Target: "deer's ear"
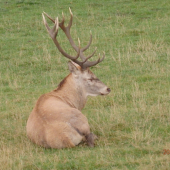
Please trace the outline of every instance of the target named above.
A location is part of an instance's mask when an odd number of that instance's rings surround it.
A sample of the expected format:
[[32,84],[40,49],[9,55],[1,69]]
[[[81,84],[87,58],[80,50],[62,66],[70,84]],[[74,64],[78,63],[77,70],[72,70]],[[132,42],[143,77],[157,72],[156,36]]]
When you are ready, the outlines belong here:
[[74,75],[78,75],[80,72],[80,66],[75,63],[71,61],[69,61],[68,65],[70,72],[74,74]]

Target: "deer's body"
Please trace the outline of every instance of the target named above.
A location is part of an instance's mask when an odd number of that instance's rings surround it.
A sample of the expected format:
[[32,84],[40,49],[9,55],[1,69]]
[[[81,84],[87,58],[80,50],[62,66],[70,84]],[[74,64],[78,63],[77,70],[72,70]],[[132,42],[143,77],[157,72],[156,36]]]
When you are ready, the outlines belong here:
[[[38,100],[33,110],[28,119],[26,128],[28,137],[35,143],[41,146],[48,148],[60,148],[73,147],[77,145],[82,141],[85,140],[89,146],[93,147],[96,136],[90,132],[90,129],[87,118],[81,113],[81,111],[85,105],[88,96],[105,95],[109,93],[110,89],[103,83],[87,68],[102,61],[101,59],[96,62],[87,62],[87,60],[82,62],[77,61],[77,57],[74,59],[70,59],[75,62],[69,62],[69,69],[71,73],[62,81],[56,89],[49,93],[42,95]],[[82,55],[82,50],[75,47],[78,53],[78,57]],[[58,30],[53,29],[52,32],[56,37]],[[61,53],[63,52],[59,46],[57,41],[56,45]],[[46,25],[48,31],[51,33],[48,26]],[[51,36],[54,42],[55,42],[54,38],[55,37]],[[69,59],[71,57],[65,56]]]
[[[90,130],[88,122],[86,117],[80,111],[84,106],[86,102],[86,96],[79,91],[77,89],[76,85],[72,79],[71,73],[60,86],[55,90],[49,93],[42,95],[38,100],[35,107],[32,112],[29,118],[27,125],[27,133],[30,139],[37,144],[45,147],[58,148],[73,147],[81,142],[86,135],[90,134]],[[66,81],[69,82],[70,83],[66,83]]]

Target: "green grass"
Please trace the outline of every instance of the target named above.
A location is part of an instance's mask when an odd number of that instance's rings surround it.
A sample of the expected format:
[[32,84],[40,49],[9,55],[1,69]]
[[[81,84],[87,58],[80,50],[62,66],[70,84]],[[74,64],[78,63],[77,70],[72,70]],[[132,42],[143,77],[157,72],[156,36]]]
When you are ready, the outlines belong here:
[[[0,94],[1,98],[0,103],[0,165],[2,170],[25,170],[88,169],[115,169],[164,170],[170,168],[170,155],[163,155],[163,149],[170,149],[170,4],[169,0],[109,0],[105,1],[101,0],[69,0],[56,1],[48,0],[8,0],[4,1],[0,0]],[[76,42],[79,36],[82,46],[86,45],[89,39],[91,29],[93,37],[93,43],[86,54],[90,54],[96,46],[98,54],[105,50],[106,56],[104,61],[97,66],[90,69],[113,90],[108,96],[94,98],[90,97],[85,107],[82,112],[87,116],[92,130],[99,138],[95,148],[89,148],[83,144],[75,148],[59,150],[53,149],[44,149],[33,144],[27,139],[25,127],[28,117],[36,101],[41,94],[48,92],[54,89],[63,78],[68,74],[67,63],[67,59],[61,56],[47,33],[42,21],[41,13],[44,11],[54,17],[58,16],[61,18],[62,10],[65,14],[67,22],[69,19],[69,7],[71,7],[74,17],[74,22],[71,31],[73,37]],[[67,52],[74,53],[63,33],[59,31],[59,40],[61,44]],[[92,59],[98,59],[97,56]]]

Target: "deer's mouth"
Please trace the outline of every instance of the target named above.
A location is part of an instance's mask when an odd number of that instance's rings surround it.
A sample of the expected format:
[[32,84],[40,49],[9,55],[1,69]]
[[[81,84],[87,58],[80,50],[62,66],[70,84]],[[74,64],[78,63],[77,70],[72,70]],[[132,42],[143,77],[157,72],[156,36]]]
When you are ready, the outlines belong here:
[[101,93],[99,94],[103,96],[109,94],[109,92],[105,93]]
[[111,91],[110,87],[109,89],[108,87],[106,90],[106,93],[100,93],[100,95],[106,95],[110,93]]

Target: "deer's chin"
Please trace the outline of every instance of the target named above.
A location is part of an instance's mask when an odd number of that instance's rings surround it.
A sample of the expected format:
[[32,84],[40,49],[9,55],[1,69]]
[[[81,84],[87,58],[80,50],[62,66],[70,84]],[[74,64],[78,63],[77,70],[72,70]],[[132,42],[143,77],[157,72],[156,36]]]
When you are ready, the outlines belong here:
[[109,92],[105,93],[100,93],[101,96],[104,96],[109,94]]
[[110,90],[106,89],[108,90],[104,92],[100,92],[100,95],[105,96],[103,95],[108,95],[109,94],[111,90],[109,89]]

